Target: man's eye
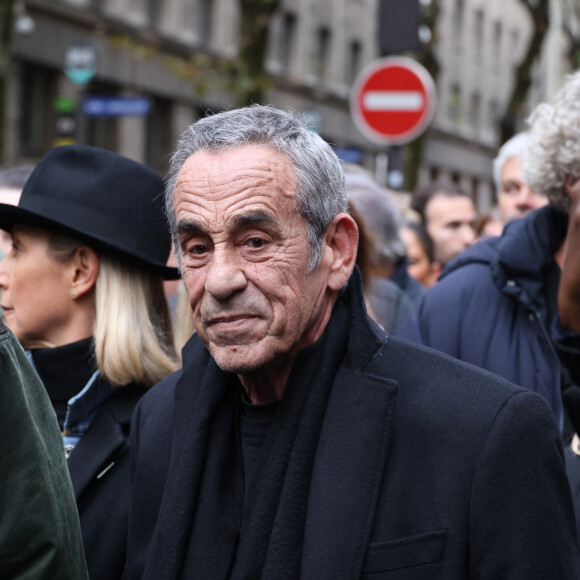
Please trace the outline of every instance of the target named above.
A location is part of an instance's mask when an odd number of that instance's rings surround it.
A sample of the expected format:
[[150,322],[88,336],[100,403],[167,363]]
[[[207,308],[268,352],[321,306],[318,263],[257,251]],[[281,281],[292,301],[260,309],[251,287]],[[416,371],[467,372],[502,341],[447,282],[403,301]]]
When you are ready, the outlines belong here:
[[511,194],[518,193],[520,188],[520,187],[515,184],[505,184],[503,188],[504,193]]
[[257,249],[262,248],[265,244],[266,243],[264,239],[260,238],[251,238],[247,240],[246,245],[252,248]]
[[189,250],[189,253],[196,255],[201,255],[207,252],[208,250],[207,246],[206,246],[202,244],[197,244],[192,246],[191,246]]

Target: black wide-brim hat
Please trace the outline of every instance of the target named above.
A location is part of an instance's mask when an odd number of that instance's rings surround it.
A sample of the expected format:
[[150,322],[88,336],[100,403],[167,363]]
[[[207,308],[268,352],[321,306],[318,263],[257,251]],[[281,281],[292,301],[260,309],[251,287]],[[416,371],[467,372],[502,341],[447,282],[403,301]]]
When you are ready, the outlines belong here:
[[38,163],[23,189],[18,206],[0,203],[0,228],[9,231],[17,224],[29,224],[63,232],[82,240],[95,249],[153,270],[166,279],[178,279],[178,269],[165,266],[171,249],[171,237],[164,209],[164,180],[159,174],[142,164],[107,150],[94,147],[74,145],[55,147]]

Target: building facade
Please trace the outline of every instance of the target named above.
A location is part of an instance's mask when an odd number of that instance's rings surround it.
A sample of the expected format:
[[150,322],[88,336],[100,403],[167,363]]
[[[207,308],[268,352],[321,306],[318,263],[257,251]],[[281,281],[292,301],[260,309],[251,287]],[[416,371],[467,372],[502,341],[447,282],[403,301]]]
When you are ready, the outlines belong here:
[[[188,124],[211,111],[223,110],[235,105],[235,94],[221,76],[217,62],[236,57],[240,16],[237,0],[27,0],[17,0],[15,31],[9,67],[4,166],[36,161],[53,145],[74,141],[108,148],[147,164],[164,174],[176,139]],[[481,211],[487,209],[494,199],[490,164],[498,145],[497,121],[508,98],[515,66],[523,56],[530,33],[530,22],[519,0],[440,0],[440,13],[435,34],[435,49],[440,65],[437,112],[425,144],[419,184],[442,178],[454,179],[473,195]],[[378,57],[377,18],[379,0],[283,0],[271,21],[266,67],[274,80],[267,102],[303,113],[313,129],[334,145],[341,158],[375,169],[380,180],[385,180],[384,149],[364,138],[355,127],[349,111],[349,95],[354,79],[366,64]],[[557,33],[547,43],[531,97],[536,103],[556,90],[563,75],[561,39]],[[123,115],[109,109],[120,102],[129,107]]]

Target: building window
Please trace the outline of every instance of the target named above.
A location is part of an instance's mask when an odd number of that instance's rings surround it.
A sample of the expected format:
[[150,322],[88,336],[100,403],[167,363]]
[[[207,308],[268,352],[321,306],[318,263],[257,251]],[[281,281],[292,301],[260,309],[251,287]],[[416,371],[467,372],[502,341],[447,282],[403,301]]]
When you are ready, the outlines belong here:
[[202,46],[208,46],[211,41],[212,13],[212,4],[211,0],[198,0],[198,8],[197,17],[198,29],[197,29],[199,41]]
[[360,41],[350,41],[348,57],[346,60],[346,64],[345,79],[348,86],[352,85],[357,77],[360,68],[362,49]]
[[469,116],[470,124],[472,128],[475,132],[478,132],[480,128],[481,101],[480,93],[474,93],[471,98],[470,107],[470,112]]
[[519,30],[515,28],[510,31],[510,54],[512,58],[516,57],[518,53],[519,43]]
[[499,21],[495,21],[494,25],[493,38],[493,48],[492,46],[493,54],[493,61],[496,68],[499,64],[501,59],[501,53],[502,31],[502,23]]
[[323,81],[326,79],[330,44],[330,32],[328,28],[324,27],[318,29],[315,42],[314,53],[312,61],[312,71],[314,75],[318,80]]
[[[148,0],[146,9],[150,27],[155,29],[161,17],[162,4],[161,0]],[[133,0],[133,2],[138,8],[142,4],[142,0]]]
[[483,54],[483,35],[484,15],[482,10],[476,10],[474,17],[474,38],[475,58],[476,62],[481,62]]
[[499,104],[496,99],[491,99],[489,106],[489,125],[492,130],[495,141],[499,139],[499,125],[500,117]]
[[20,151],[23,156],[39,157],[49,150],[52,144],[52,140],[56,132],[56,117],[53,106],[56,96],[56,74],[50,69],[24,63],[21,70],[20,85],[20,93],[21,113],[19,125],[19,141]]
[[280,62],[283,72],[289,72],[291,65],[295,45],[296,23],[296,18],[294,14],[290,13],[286,13],[284,16],[282,26],[282,32],[280,46]]
[[449,96],[448,109],[448,118],[453,124],[458,125],[461,123],[461,89],[458,84],[454,84],[451,88]]
[[151,111],[147,119],[147,127],[146,164],[161,174],[166,174],[169,166],[169,161],[173,144],[171,132],[171,102],[166,99],[156,98],[153,99]]
[[463,29],[464,23],[465,9],[465,5],[464,0],[455,0],[455,4],[453,14],[453,36],[455,43],[455,49],[459,51],[462,47]]

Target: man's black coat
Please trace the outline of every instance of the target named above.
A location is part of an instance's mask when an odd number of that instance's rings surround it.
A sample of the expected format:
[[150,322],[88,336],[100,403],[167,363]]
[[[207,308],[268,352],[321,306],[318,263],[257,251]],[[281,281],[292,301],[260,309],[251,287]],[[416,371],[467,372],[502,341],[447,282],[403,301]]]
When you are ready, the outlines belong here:
[[[493,375],[420,346],[386,336],[365,316],[358,276],[354,276],[344,297],[351,315],[347,350],[335,373],[314,457],[303,535],[300,578],[311,579],[482,578],[568,579],[578,577],[573,511],[557,426],[546,402],[535,393],[516,387]],[[186,433],[180,430],[196,412],[177,403],[181,393],[194,389],[196,405],[201,398],[195,391],[202,389],[204,372],[219,372],[201,341],[195,336],[184,350],[184,369],[159,383],[139,402],[132,427],[133,486],[126,574],[128,578],[172,578],[156,560],[168,557],[166,548],[179,541],[178,532],[157,529],[160,520],[175,522],[175,530],[183,529],[182,511],[166,514],[166,506],[179,504],[164,491],[181,488],[172,479],[186,458],[181,453]],[[199,454],[211,451],[212,440]]]

